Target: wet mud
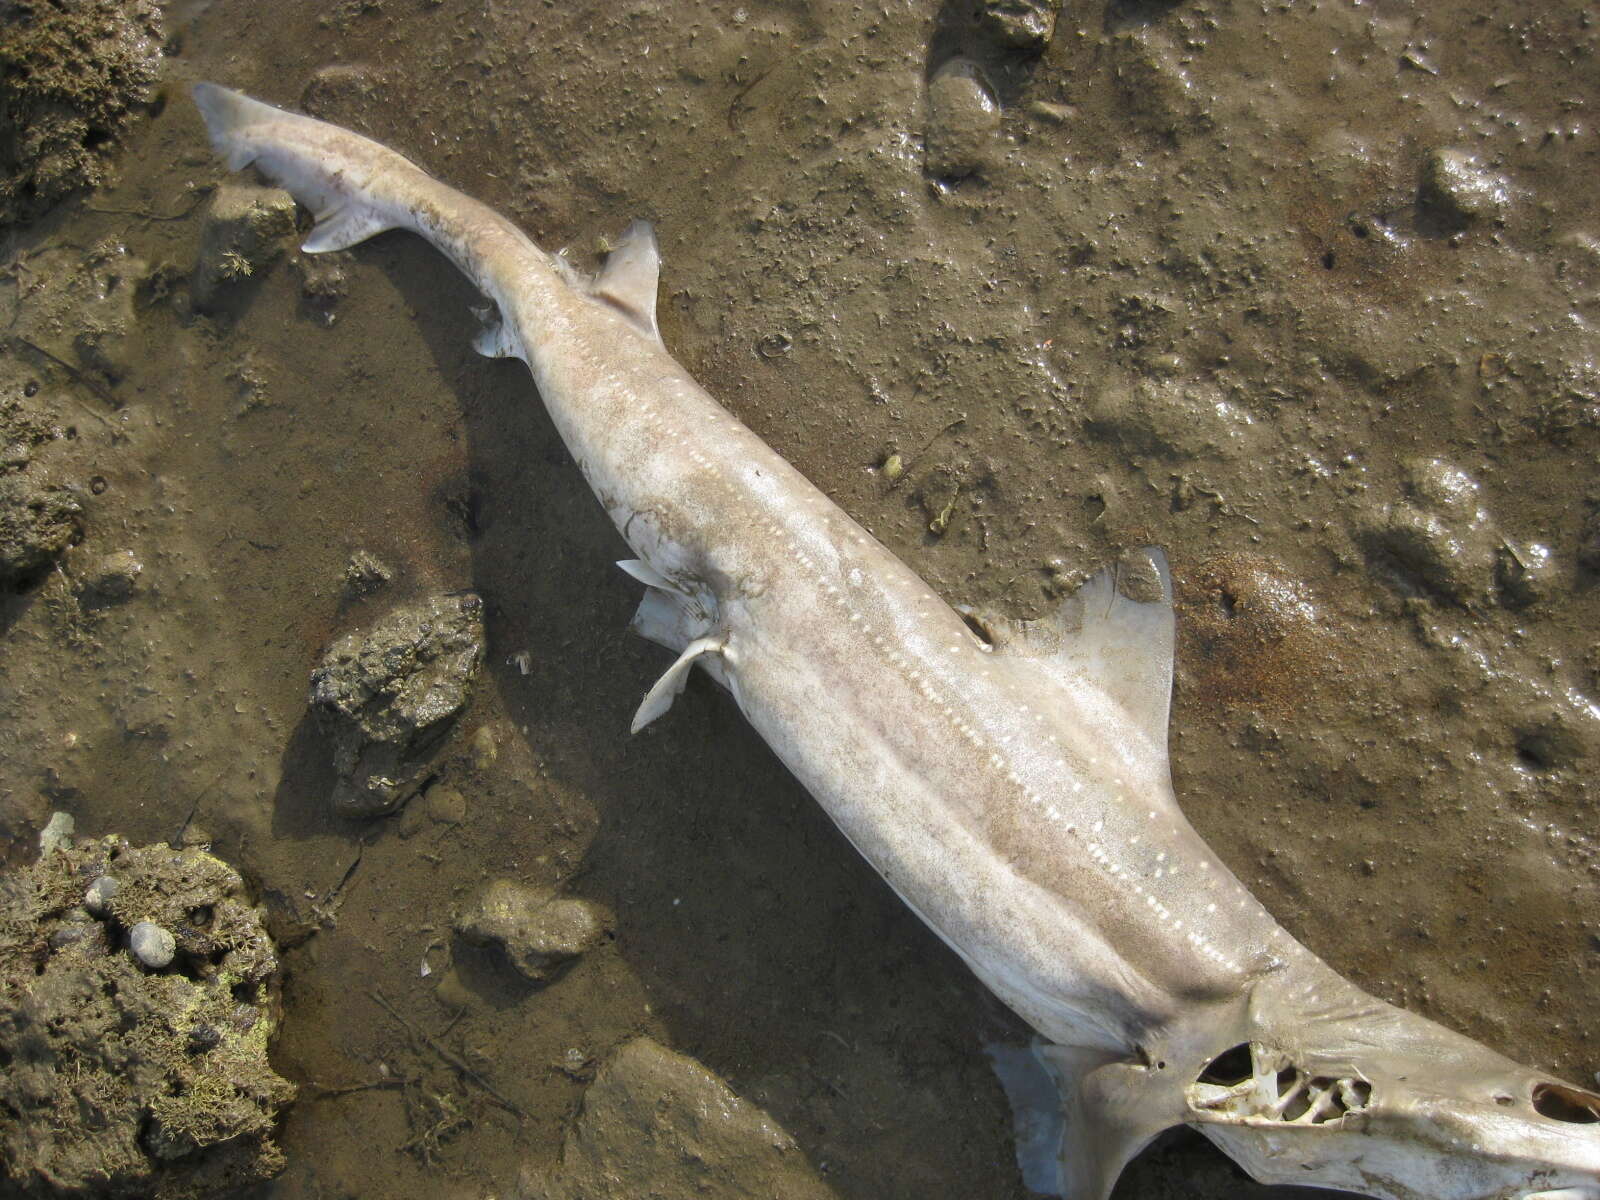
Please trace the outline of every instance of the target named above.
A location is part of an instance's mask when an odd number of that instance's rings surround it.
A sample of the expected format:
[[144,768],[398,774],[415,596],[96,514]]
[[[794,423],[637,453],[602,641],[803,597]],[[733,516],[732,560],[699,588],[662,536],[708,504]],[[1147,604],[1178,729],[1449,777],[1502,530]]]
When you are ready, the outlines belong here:
[[[1023,1197],[1004,1101],[982,1043],[1024,1032],[859,859],[705,679],[638,738],[627,723],[666,655],[625,632],[639,588],[612,565],[623,550],[554,434],[520,365],[475,356],[472,289],[420,242],[395,234],[319,260],[260,243],[248,213],[219,232],[214,162],[183,88],[208,78],[369,132],[587,265],[632,217],[655,221],[665,257],[659,310],[666,343],[704,385],[951,600],[1029,617],[1129,546],[1164,545],[1179,579],[1180,648],[1171,742],[1179,800],[1206,838],[1295,935],[1363,986],[1581,1085],[1593,1082],[1600,1015],[1596,797],[1600,528],[1600,214],[1595,21],[1584,4],[1069,2],[1041,41],[1034,5],[770,3],[527,6],[428,0],[274,4],[192,0],[168,5],[157,93],[120,134],[112,182],[5,231],[0,246],[0,499],[8,567],[0,586],[0,830],[7,864],[24,862],[52,810],[70,811],[81,833],[210,846],[255,889],[281,956],[283,1015],[271,1062],[298,1091],[277,1139],[289,1165],[259,1196],[480,1196],[551,1178],[599,1066],[640,1035],[696,1061],[790,1136],[806,1172],[842,1198]],[[335,810],[335,746],[308,706],[311,672],[339,639],[435,595],[479,597],[486,654],[469,702],[397,812],[352,820]],[[455,930],[496,880],[592,905],[605,932],[549,979]],[[1123,1178],[1119,1198],[1261,1195],[1196,1137],[1156,1144]]]

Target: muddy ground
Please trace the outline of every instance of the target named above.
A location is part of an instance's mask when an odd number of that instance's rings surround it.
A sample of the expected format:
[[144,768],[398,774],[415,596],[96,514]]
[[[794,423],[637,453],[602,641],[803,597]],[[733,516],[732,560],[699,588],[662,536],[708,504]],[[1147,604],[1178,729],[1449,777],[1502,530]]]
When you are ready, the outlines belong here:
[[[840,1198],[1021,1197],[1005,1105],[981,1043],[1021,1031],[862,862],[704,679],[641,737],[627,722],[667,655],[624,631],[639,588],[611,565],[623,550],[546,421],[521,365],[473,355],[473,291],[421,242],[392,234],[315,266],[292,252],[223,286],[204,313],[191,295],[207,192],[222,179],[183,88],[209,78],[376,135],[584,263],[633,216],[656,221],[665,258],[660,311],[666,343],[714,394],[953,600],[1027,614],[1127,546],[1165,545],[1179,577],[1181,645],[1171,741],[1178,794],[1193,822],[1293,933],[1363,986],[1581,1084],[1593,1082],[1600,1011],[1595,770],[1600,548],[1599,34],[1586,4],[1070,0],[1042,54],[1010,46],[963,3],[520,4],[462,0],[170,4],[160,94],[123,140],[112,182],[2,236],[0,399],[29,449],[23,474],[76,489],[82,540],[0,601],[0,814],[15,861],[53,808],[73,812],[80,832],[209,842],[259,888],[284,955],[285,1015],[273,1062],[302,1089],[281,1136],[290,1164],[270,1196],[474,1196],[502,1191],[522,1163],[552,1164],[597,1060],[640,1031],[698,1059],[778,1120]],[[489,658],[472,707],[434,769],[468,800],[463,822],[336,819],[328,747],[306,714],[308,673],[334,638],[403,599],[464,588],[483,596]],[[453,915],[491,877],[562,886],[611,913],[613,938],[543,989],[450,935]],[[1136,1162],[1118,1197],[1245,1195],[1229,1163],[1182,1138]],[[343,574],[358,549],[395,569],[388,587],[352,601]],[[395,1015],[438,1038],[521,1116],[407,1032]],[[96,586],[126,551],[141,567],[127,593]]]

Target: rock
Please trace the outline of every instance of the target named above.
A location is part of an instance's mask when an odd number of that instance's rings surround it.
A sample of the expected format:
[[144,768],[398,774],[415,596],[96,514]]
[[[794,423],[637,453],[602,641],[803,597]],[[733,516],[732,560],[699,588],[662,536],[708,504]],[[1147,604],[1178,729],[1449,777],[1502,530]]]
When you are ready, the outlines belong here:
[[396,825],[396,830],[399,837],[403,839],[409,839],[422,831],[428,821],[427,815],[422,808],[415,804],[408,804],[402,809]]
[[344,575],[345,594],[353,599],[374,593],[392,581],[394,572],[376,556],[365,550],[358,549],[350,557],[346,565]]
[[1390,508],[1382,522],[1371,534],[1370,543],[1388,555],[1404,574],[1410,576],[1426,589],[1452,601],[1461,602],[1481,593],[1486,586],[1493,567],[1493,555],[1475,539],[1460,537],[1439,517],[1408,503]]
[[1196,380],[1140,378],[1110,382],[1091,397],[1087,411],[1089,432],[1094,436],[1116,440],[1127,452],[1176,459],[1188,459],[1211,455],[1237,456],[1248,452],[1246,444],[1253,436],[1253,421],[1247,412],[1230,403],[1217,386]]
[[33,218],[72,191],[101,184],[107,176],[107,158],[133,112],[148,101],[161,70],[163,33],[162,8],[155,0],[65,4],[25,0],[11,0],[0,8],[0,129],[5,130],[4,173],[0,175],[0,227]]
[[467,809],[466,799],[457,788],[435,783],[425,793],[424,800],[428,816],[437,824],[460,825],[465,821]]
[[82,533],[82,506],[70,489],[36,480],[31,473],[0,474],[0,587],[21,588],[35,582]]
[[307,308],[318,315],[323,324],[332,324],[334,317],[333,309],[348,291],[348,279],[345,265],[346,255],[332,253],[313,255],[297,255],[293,261],[301,279],[301,296]]
[[333,799],[335,810],[344,816],[365,817],[390,812],[417,791],[423,767],[469,700],[471,684],[484,656],[480,601],[474,594],[443,595],[398,608],[371,627],[339,638],[312,674],[310,703],[320,725],[333,741],[337,783]]
[[606,921],[598,909],[584,900],[538,891],[508,880],[497,880],[489,885],[470,908],[456,919],[455,931],[472,943],[500,946],[515,968],[530,981],[546,982],[605,937]]
[[1409,492],[1422,504],[1434,511],[1448,514],[1477,524],[1484,519],[1479,502],[1479,485],[1466,472],[1441,458],[1411,459],[1404,464],[1403,481]]
[[1001,110],[992,90],[975,62],[956,56],[948,60],[934,73],[928,84],[929,119],[926,134],[925,166],[928,173],[939,180],[959,180],[981,170],[990,160],[1000,128]]
[[1405,465],[1403,480],[1409,498],[1386,508],[1362,536],[1369,556],[1394,571],[1408,583],[1457,604],[1485,595],[1494,579],[1499,540],[1492,530],[1487,513],[1481,508],[1478,484],[1465,472],[1440,458],[1414,459]]
[[[242,881],[227,865],[199,851],[134,846],[109,836],[65,847],[0,876],[0,1063],[0,1194],[217,1198],[260,1183],[280,1170],[284,1159],[271,1140],[274,1121],[294,1089],[271,1070],[266,1051],[275,1024],[277,960],[258,911],[244,900]],[[145,924],[166,934],[168,969],[153,973],[116,948]],[[85,910],[85,878],[100,896],[98,919]],[[117,888],[105,889],[113,863]]]
[[1002,46],[1032,54],[1042,53],[1052,39],[1061,0],[983,0],[978,15],[980,27]]
[[131,598],[137,589],[138,580],[143,571],[143,565],[131,550],[120,550],[101,556],[79,580],[77,590],[81,602],[90,607],[105,607],[122,603]]
[[1597,722],[1587,704],[1572,708],[1546,702],[1522,714],[1515,733],[1515,744],[1519,762],[1528,769],[1544,772],[1581,768],[1590,756],[1589,748],[1597,739]]
[[1446,148],[1433,151],[1424,163],[1418,195],[1419,201],[1427,212],[1451,228],[1461,228],[1478,221],[1502,220],[1510,203],[1510,190],[1504,178],[1484,168],[1475,156],[1465,151]]
[[1496,580],[1502,602],[1511,607],[1520,608],[1547,601],[1559,583],[1559,573],[1549,547],[1534,542],[1517,547],[1506,540],[1501,547],[1497,557]]
[[525,1170],[518,1189],[520,1200],[744,1200],[754,1197],[781,1197],[785,1200],[834,1200],[835,1193],[821,1182],[790,1135],[767,1114],[734,1093],[721,1079],[700,1064],[643,1036],[626,1042],[605,1061],[586,1090],[577,1120],[566,1136],[559,1167],[548,1175]]
[[487,725],[482,725],[471,734],[470,747],[474,767],[481,771],[488,769],[497,760],[499,752],[498,740],[493,729]]
[[1189,54],[1160,23],[1142,23],[1131,30],[1115,35],[1110,42],[1116,85],[1131,117],[1153,132],[1172,137],[1210,124],[1203,101],[1188,68]]
[[197,309],[211,308],[224,286],[258,274],[284,251],[284,240],[295,231],[295,202],[286,190],[226,182],[218,187],[208,206],[205,228],[191,286],[191,297]]
[[339,123],[348,123],[340,118],[374,101],[379,78],[369,66],[353,63],[338,63],[321,67],[313,72],[302,93],[300,108],[308,114]]
[[59,810],[52,813],[48,821],[39,834],[39,848],[41,857],[71,848],[75,830],[75,821],[71,814]]
[[142,921],[135,924],[130,931],[130,948],[134,956],[145,966],[154,970],[164,968],[172,962],[176,951],[176,940],[169,931],[151,922]]

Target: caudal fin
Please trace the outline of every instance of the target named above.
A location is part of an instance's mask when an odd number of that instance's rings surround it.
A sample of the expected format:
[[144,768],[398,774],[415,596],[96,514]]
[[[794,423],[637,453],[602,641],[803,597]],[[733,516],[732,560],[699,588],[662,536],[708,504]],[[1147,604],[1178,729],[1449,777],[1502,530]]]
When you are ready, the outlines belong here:
[[255,160],[258,150],[241,135],[251,124],[258,125],[289,115],[271,106],[246,96],[240,92],[203,81],[192,86],[191,94],[205,122],[213,150],[224,159],[230,170],[241,170]]
[[205,122],[213,148],[233,171],[254,164],[270,181],[286,189],[313,214],[317,224],[301,248],[309,254],[347,248],[385,230],[402,226],[415,227],[389,197],[378,194],[381,188],[396,193],[404,185],[439,186],[416,165],[387,147],[331,124],[286,111],[213,83],[195,84],[190,92]]

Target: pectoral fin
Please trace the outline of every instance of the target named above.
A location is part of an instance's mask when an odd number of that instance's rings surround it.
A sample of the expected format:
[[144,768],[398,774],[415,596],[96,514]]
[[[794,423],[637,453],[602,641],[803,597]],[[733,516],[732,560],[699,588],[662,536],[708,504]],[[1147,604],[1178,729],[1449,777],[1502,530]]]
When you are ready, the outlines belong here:
[[395,227],[394,223],[369,206],[353,199],[337,207],[316,214],[315,225],[301,247],[302,252],[312,254],[347,249],[379,233]]
[[472,343],[474,350],[482,356],[492,358],[526,358],[521,345],[499,311],[497,306],[492,303],[481,308],[474,308],[473,312],[480,320],[481,326]]
[[1107,1200],[1124,1167],[1161,1132],[1182,1120],[1174,1108],[1169,1082],[1153,1068],[1107,1060],[1105,1052],[1067,1047],[1040,1041],[1029,1050],[991,1046],[988,1051],[1014,1109],[1019,1165],[1028,1188],[1072,1200]]
[[690,643],[646,695],[633,719],[630,732],[636,733],[668,710],[674,700],[684,689],[690,667],[703,655],[720,653],[724,644],[722,638],[702,637]]

